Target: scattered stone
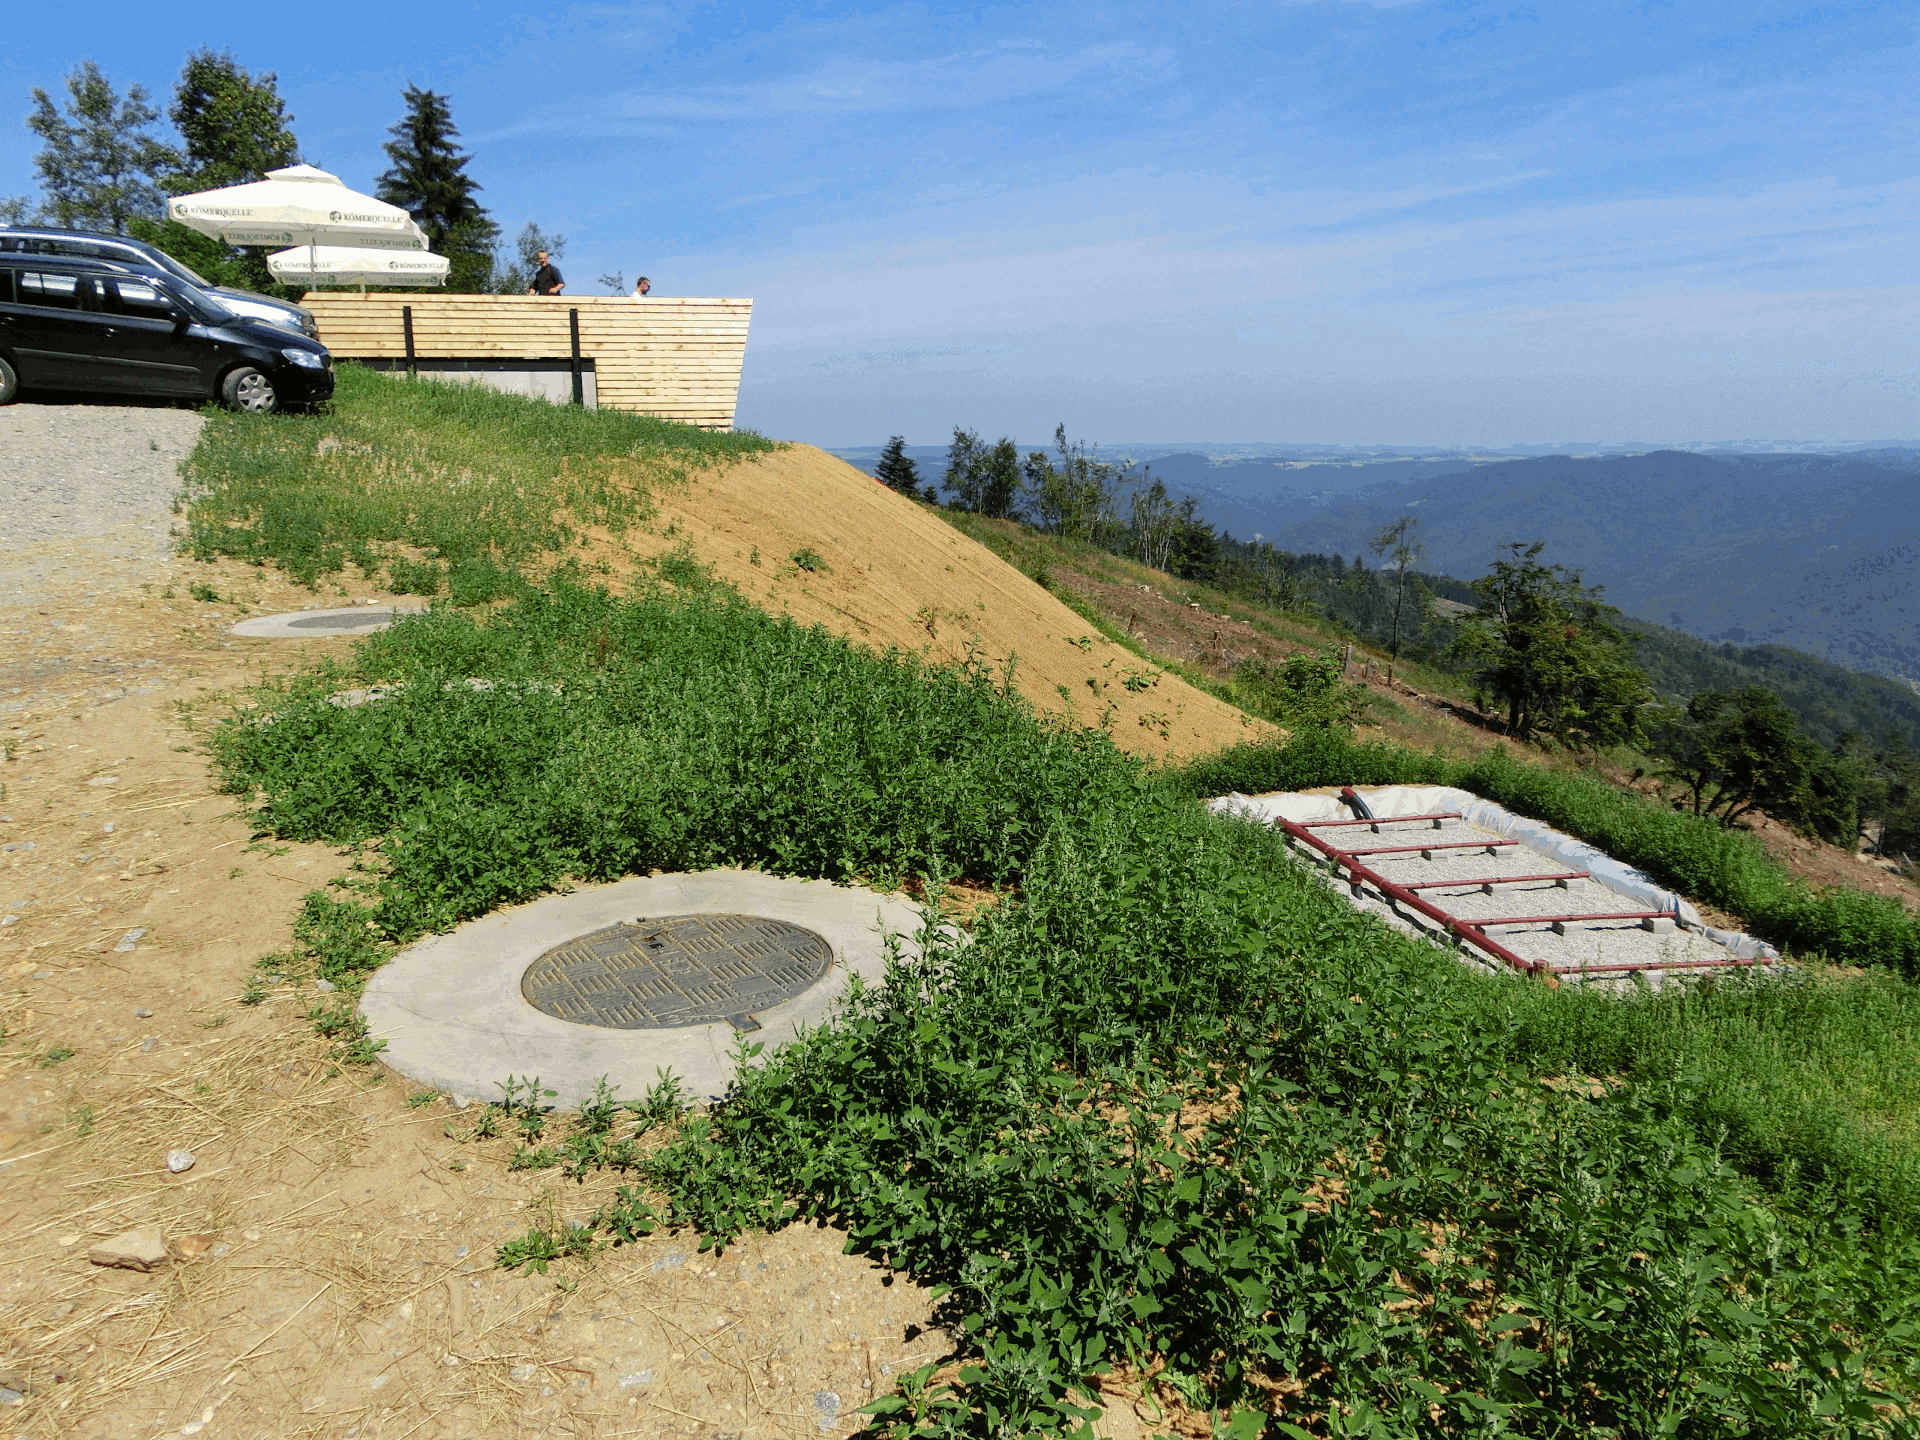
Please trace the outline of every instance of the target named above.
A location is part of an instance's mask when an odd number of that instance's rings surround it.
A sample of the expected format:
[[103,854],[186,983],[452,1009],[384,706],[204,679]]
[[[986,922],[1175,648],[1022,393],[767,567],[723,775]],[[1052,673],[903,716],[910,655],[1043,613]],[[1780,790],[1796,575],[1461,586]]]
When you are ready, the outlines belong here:
[[136,1018],[151,1018],[154,1012],[146,1007],[138,1007],[134,1013]]
[[73,1312],[75,1305],[71,1302],[63,1302],[53,1307],[46,1316],[50,1322],[57,1322],[64,1319]]
[[89,1252],[90,1263],[105,1267],[150,1271],[166,1263],[170,1256],[162,1233],[154,1227],[129,1231],[93,1247]]
[[183,1173],[192,1168],[196,1161],[195,1155],[188,1149],[177,1149],[168,1152],[165,1162],[168,1171],[176,1174]]
[[25,1396],[22,1392],[0,1384],[0,1406],[13,1407],[24,1403]]
[[651,1385],[654,1380],[654,1371],[647,1369],[620,1376],[618,1380],[618,1387],[623,1389]]
[[99,776],[86,783],[91,787],[113,786],[119,783],[119,776]]
[[315,979],[315,985],[316,989],[323,993],[330,993],[334,991],[335,987],[332,982],[324,978]]
[[143,1041],[141,1047],[141,1053],[152,1053],[159,1048],[161,1042],[158,1036],[147,1036]]
[[102,826],[102,833],[109,834],[115,833],[117,825],[113,822],[108,822]]
[[213,1248],[214,1237],[212,1233],[204,1232],[183,1237],[175,1241],[173,1246],[175,1254],[181,1259],[196,1259]]
[[0,929],[18,923],[22,917],[15,913],[10,913],[0,917]]
[[53,972],[46,970],[35,971],[32,977],[35,980],[43,980],[51,977]]
[[509,1379],[516,1383],[524,1383],[532,1379],[537,1372],[537,1366],[524,1363],[512,1367],[509,1371]]
[[816,1425],[820,1431],[825,1432],[832,1428],[839,1412],[841,1400],[837,1393],[829,1391],[821,1391],[814,1394],[814,1407],[817,1413]]
[[243,1233],[243,1239],[249,1242],[257,1242],[261,1237],[261,1232],[256,1229],[249,1229]]
[[459,1094],[454,1094],[448,1097],[456,1110],[464,1110],[472,1103],[470,1097]]
[[143,928],[136,928],[125,933],[115,947],[116,953],[124,953],[133,952],[137,947],[137,942],[148,932]]

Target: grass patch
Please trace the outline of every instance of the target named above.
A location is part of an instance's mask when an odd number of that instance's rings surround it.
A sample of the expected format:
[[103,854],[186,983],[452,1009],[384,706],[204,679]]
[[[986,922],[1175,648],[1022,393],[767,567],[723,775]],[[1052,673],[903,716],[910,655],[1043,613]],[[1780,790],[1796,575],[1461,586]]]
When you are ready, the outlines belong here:
[[[212,742],[229,790],[266,794],[259,821],[284,837],[368,846],[359,892],[310,897],[295,932],[326,974],[364,976],[397,942],[572,880],[731,863],[824,878],[966,877],[1015,888],[967,942],[935,928],[896,949],[885,987],[856,995],[840,1023],[743,1072],[737,1096],[643,1155],[581,1129],[578,1156],[529,1132],[520,1164],[621,1168],[633,1181],[594,1221],[603,1244],[667,1223],[696,1226],[713,1242],[805,1215],[841,1223],[872,1253],[947,1288],[968,1338],[969,1362],[952,1388],[911,1376],[879,1424],[962,1435],[1070,1429],[1104,1367],[1163,1365],[1162,1379],[1238,1435],[1847,1435],[1893,1424],[1872,1407],[1905,1389],[1917,1356],[1905,1313],[1920,1277],[1904,1129],[1872,1093],[1911,1046],[1912,995],[1891,975],[1848,986],[1739,987],[1624,1003],[1485,976],[1352,910],[1263,829],[1206,815],[1191,797],[1208,772],[1158,773],[1094,733],[1045,721],[985,669],[932,669],[765,616],[719,590],[615,598],[563,582],[481,617],[440,612],[360,642],[353,671],[321,668],[268,688]],[[1290,786],[1337,764],[1345,781],[1450,778],[1444,760],[1321,736],[1219,762]],[[502,1260],[539,1269],[592,1248],[581,1234],[545,1230],[513,1243]],[[349,681],[394,686],[379,702],[343,710],[324,697]],[[346,1004],[318,1016],[363,1049]],[[1848,1072],[1847,1052],[1877,1045],[1883,1060]],[[1820,1146],[1834,1128],[1880,1143]],[[1824,1113],[1803,1092],[1825,1074]]]
[[199,492],[189,514],[187,546],[198,559],[227,556],[280,567],[308,586],[352,563],[369,576],[384,573],[395,593],[448,594],[458,604],[482,603],[512,592],[523,574],[539,570],[577,543],[582,527],[600,526],[617,534],[651,514],[650,488],[683,479],[690,467],[721,463],[775,446],[752,433],[721,433],[620,411],[592,411],[509,396],[475,385],[397,378],[349,364],[340,367],[335,398],[321,413],[262,416],[211,413],[186,470],[190,490]]

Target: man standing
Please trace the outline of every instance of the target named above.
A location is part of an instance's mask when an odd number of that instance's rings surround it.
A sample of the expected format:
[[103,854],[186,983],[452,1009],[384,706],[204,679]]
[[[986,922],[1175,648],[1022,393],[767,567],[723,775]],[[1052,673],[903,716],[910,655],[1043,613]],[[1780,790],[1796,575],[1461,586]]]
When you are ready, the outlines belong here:
[[543,296],[557,296],[563,291],[565,282],[561,272],[551,263],[547,250],[537,251],[538,264],[528,293]]
[[649,294],[651,287],[649,278],[643,275],[636,282],[633,294],[635,298],[642,298]]

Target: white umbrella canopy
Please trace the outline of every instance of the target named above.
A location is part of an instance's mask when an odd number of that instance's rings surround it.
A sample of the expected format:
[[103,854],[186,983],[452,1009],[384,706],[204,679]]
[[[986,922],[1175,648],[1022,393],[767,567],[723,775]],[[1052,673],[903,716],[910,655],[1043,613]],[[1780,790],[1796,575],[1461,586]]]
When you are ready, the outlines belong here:
[[262,181],[175,197],[168,201],[168,218],[234,245],[328,245],[407,251],[425,251],[427,239],[406,210],[349,189],[335,175],[304,164],[268,172]]
[[418,251],[408,252],[339,246],[296,247],[268,255],[267,262],[270,273],[281,283],[328,285],[436,286],[444,283],[450,271],[450,261],[446,257]]

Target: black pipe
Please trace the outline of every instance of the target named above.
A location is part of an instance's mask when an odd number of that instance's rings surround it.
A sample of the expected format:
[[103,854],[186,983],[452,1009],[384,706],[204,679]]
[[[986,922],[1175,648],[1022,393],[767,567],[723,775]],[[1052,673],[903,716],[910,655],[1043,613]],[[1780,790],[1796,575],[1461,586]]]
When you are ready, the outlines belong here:
[[403,320],[404,340],[407,372],[411,378],[416,374],[416,356],[412,309],[411,305],[403,305]]

